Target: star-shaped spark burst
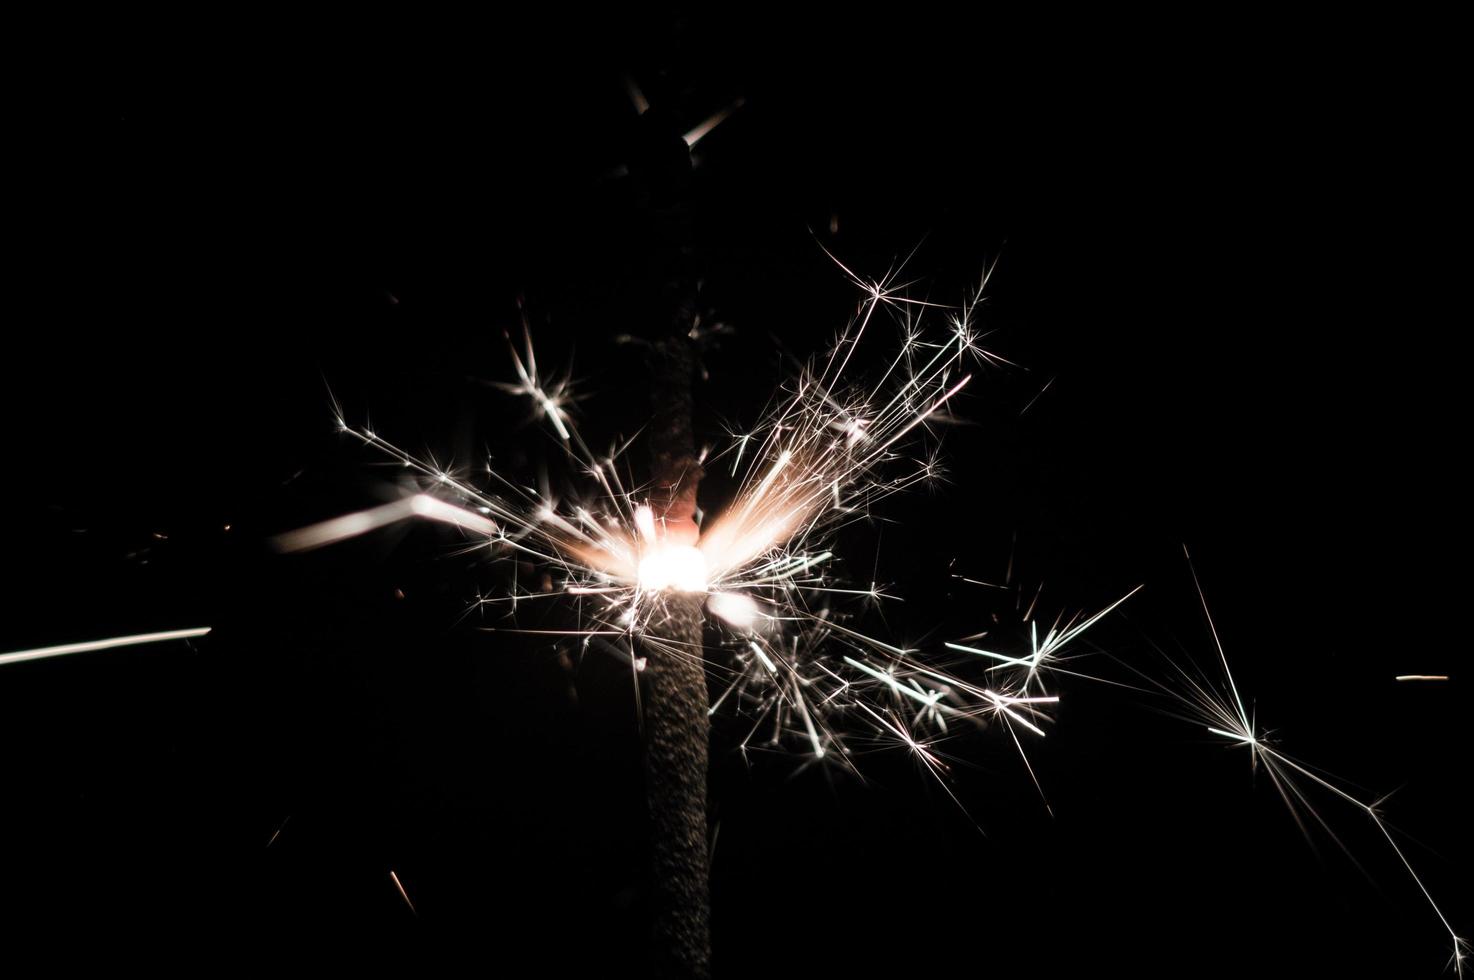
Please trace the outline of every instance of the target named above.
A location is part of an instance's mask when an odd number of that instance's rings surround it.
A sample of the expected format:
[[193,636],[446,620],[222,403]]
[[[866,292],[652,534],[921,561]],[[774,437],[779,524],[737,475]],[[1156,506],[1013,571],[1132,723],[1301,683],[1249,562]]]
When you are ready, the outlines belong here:
[[1281,751],[1258,725],[1252,711],[1247,708],[1239,690],[1197,574],[1188,555],[1189,569],[1223,674],[1217,681],[1196,673],[1171,660],[1177,684],[1157,684],[1182,709],[1176,714],[1190,723],[1197,724],[1232,747],[1248,749],[1253,769],[1266,771],[1300,830],[1309,838],[1308,816],[1345,850],[1346,849],[1323,815],[1315,807],[1310,796],[1316,788],[1366,815],[1382,835],[1447,934],[1452,950],[1450,964],[1461,979],[1468,954],[1468,943],[1458,935],[1399,844],[1379,808],[1383,800],[1366,801],[1346,791],[1332,779]]

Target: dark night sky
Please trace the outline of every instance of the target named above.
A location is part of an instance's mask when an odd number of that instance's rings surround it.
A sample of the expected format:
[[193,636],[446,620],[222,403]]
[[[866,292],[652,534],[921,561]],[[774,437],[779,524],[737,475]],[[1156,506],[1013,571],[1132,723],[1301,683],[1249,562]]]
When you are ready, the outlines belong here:
[[[437,964],[464,950],[506,975],[639,971],[643,959],[644,807],[628,670],[482,630],[461,613],[499,574],[454,556],[455,536],[435,527],[386,532],[313,556],[273,557],[266,535],[370,503],[393,476],[334,436],[326,390],[398,442],[464,461],[485,448],[532,473],[542,437],[490,382],[511,377],[503,340],[523,296],[545,363],[575,363],[586,431],[605,441],[642,423],[642,365],[614,335],[640,332],[651,280],[626,182],[608,178],[631,147],[625,71],[685,121],[743,97],[746,105],[700,145],[694,207],[708,312],[731,326],[700,393],[703,429],[753,418],[785,370],[778,349],[806,357],[840,327],[856,298],[816,244],[875,275],[920,243],[910,268],[946,301],[997,259],[985,320],[993,347],[1024,367],[986,373],[942,435],[952,482],[841,540],[857,578],[878,572],[908,598],[886,618],[901,639],[942,639],[982,629],[1016,599],[957,588],[947,564],[994,579],[1009,560],[1049,613],[1097,608],[1139,583],[1147,588],[1092,637],[1104,654],[1085,669],[1128,680],[1126,665],[1161,674],[1160,650],[1208,664],[1212,648],[1180,549],[1190,546],[1241,686],[1290,752],[1344,778],[1410,836],[1409,855],[1457,928],[1474,932],[1462,790],[1471,749],[1458,555],[1466,554],[1462,363],[1453,349],[1465,198],[1450,61],[1409,26],[1123,22],[1022,27],[990,18],[799,24],[715,13],[706,19],[569,25],[528,21],[420,31],[204,31],[187,46],[144,41],[140,26],[58,59],[28,90],[20,162],[4,378],[10,566],[0,650],[205,623],[209,640],[14,666],[0,673],[5,941],[180,970],[248,959]],[[1140,695],[1065,679],[1057,725],[1032,751],[1053,819],[999,732],[959,741],[956,792],[978,826],[903,756],[867,759],[868,784],[767,755],[748,768],[730,751],[743,727],[719,719],[713,743],[715,957],[719,976],[965,971],[982,976],[1436,976],[1449,952],[1439,924],[1368,821],[1330,797],[1314,798],[1366,875],[1321,831],[1309,847],[1262,773]],[[1449,684],[1396,684],[1398,673],[1453,674]],[[394,869],[420,909],[411,916],[387,876]]]

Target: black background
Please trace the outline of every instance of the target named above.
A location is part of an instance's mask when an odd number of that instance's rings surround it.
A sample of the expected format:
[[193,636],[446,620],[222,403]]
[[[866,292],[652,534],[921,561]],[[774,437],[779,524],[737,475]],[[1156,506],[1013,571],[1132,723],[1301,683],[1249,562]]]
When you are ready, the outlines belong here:
[[[1406,850],[1456,927],[1470,928],[1463,574],[1463,198],[1452,68],[1434,25],[1142,20],[1024,25],[902,11],[797,23],[731,11],[685,18],[626,15],[439,25],[132,25],[47,57],[21,87],[5,376],[7,586],[0,650],[208,623],[209,639],[6,667],[0,678],[4,935],[57,956],[197,969],[244,960],[440,964],[467,952],[489,973],[639,972],[645,954],[643,800],[629,669],[495,632],[465,609],[502,579],[463,557],[445,528],[403,527],[309,556],[272,556],[266,535],[372,503],[400,476],[333,433],[329,385],[352,421],[461,465],[491,449],[504,466],[530,474],[553,447],[522,406],[484,382],[511,379],[503,338],[523,296],[544,364],[574,364],[585,432],[602,443],[639,427],[646,404],[641,360],[616,334],[650,332],[637,210],[618,177],[634,118],[620,78],[630,72],[656,102],[691,123],[741,96],[746,105],[699,145],[695,208],[708,314],[730,325],[701,390],[704,435],[754,419],[775,383],[841,327],[858,297],[817,245],[873,276],[907,253],[933,299],[953,301],[997,259],[983,321],[992,347],[1023,367],[984,371],[941,434],[950,483],[892,506],[840,542],[852,573],[907,597],[873,627],[930,644],[1016,619],[1018,596],[961,585],[948,572],[1012,582],[1050,618],[1147,588],[1094,632],[1093,674],[1164,673],[1161,653],[1213,666],[1182,545],[1191,548],[1241,687],[1288,751],[1344,778],[1415,840]],[[1437,976],[1450,950],[1437,920],[1364,815],[1322,793],[1314,801],[1366,874],[1317,829],[1309,847],[1262,772],[1149,697],[1066,678],[1056,726],[1030,748],[1053,818],[999,731],[955,742],[957,806],[902,754],[866,757],[866,781],[808,768],[799,755],[736,756],[742,723],[719,717],[714,742],[714,957],[720,976],[916,974]],[[1449,684],[1397,684],[1398,673],[1452,673]],[[418,906],[413,916],[391,884],[393,869]]]

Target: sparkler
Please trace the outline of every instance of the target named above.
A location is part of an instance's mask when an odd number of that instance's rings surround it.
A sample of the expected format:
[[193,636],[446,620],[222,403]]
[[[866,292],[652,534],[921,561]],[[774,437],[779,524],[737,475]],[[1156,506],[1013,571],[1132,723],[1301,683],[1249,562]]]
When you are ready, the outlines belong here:
[[[942,742],[962,731],[995,724],[1005,730],[1043,796],[1024,749],[1024,739],[1046,737],[1050,708],[1060,700],[1047,686],[1079,639],[1138,590],[1133,589],[1093,614],[1058,620],[1042,631],[1030,603],[1028,639],[1022,650],[996,649],[968,636],[928,651],[898,646],[849,625],[841,602],[880,603],[896,599],[879,587],[849,588],[836,570],[837,531],[868,516],[889,496],[935,480],[937,458],[915,448],[982,367],[1002,360],[981,346],[973,315],[988,280],[956,311],[908,299],[892,275],[868,282],[845,270],[862,292],[856,311],[831,348],[783,385],[758,423],[714,451],[656,453],[656,478],[642,486],[631,480],[626,441],[597,454],[584,439],[571,410],[576,395],[571,380],[542,377],[528,331],[511,351],[518,382],[502,389],[530,401],[581,481],[560,491],[527,485],[487,462],[478,479],[404,451],[368,427],[352,426],[338,409],[339,432],[393,461],[408,475],[411,491],[396,500],[284,533],[272,540],[281,552],[313,551],[405,520],[424,519],[458,528],[486,558],[537,562],[551,573],[537,591],[513,582],[504,594],[478,600],[477,607],[565,598],[577,621],[556,633],[589,649],[620,651],[652,687],[652,704],[673,699],[658,683],[702,693],[696,718],[680,716],[650,778],[679,773],[705,787],[705,716],[727,710],[751,723],[740,751],[794,749],[810,763],[855,770],[860,745],[900,748],[951,793]],[[1233,746],[1247,748],[1255,768],[1263,767],[1303,831],[1307,815],[1335,836],[1308,796],[1315,787],[1369,817],[1450,937],[1454,969],[1462,978],[1467,950],[1377,808],[1273,745],[1247,710],[1194,570],[1194,580],[1222,670],[1221,686],[1175,666],[1181,686],[1173,689],[1188,718]],[[208,626],[0,653],[0,665],[203,636]],[[719,514],[701,521],[692,474],[718,465],[741,478],[735,497]],[[888,319],[900,335],[874,381],[862,385],[851,369]],[[703,808],[673,832],[684,852],[706,850]],[[706,656],[701,613],[709,615],[720,656]],[[942,332],[924,322],[940,308],[948,319]],[[648,738],[657,741],[663,724],[647,713]],[[1446,675],[1399,675],[1398,681],[1443,681]],[[707,671],[722,680],[706,705]],[[393,871],[393,885],[412,911],[415,906]]]
[[[632,480],[626,441],[596,453],[583,436],[571,409],[577,397],[570,378],[543,376],[525,324],[520,348],[508,341],[517,383],[499,387],[531,404],[580,481],[566,487],[530,486],[487,462],[475,476],[409,453],[337,410],[338,431],[399,465],[411,491],[387,503],[280,534],[272,540],[282,552],[303,552],[341,542],[405,520],[424,519],[458,528],[485,558],[535,562],[549,571],[544,587],[530,590],[514,580],[505,593],[477,600],[480,608],[565,598],[577,621],[556,633],[588,649],[619,651],[651,687],[651,703],[671,703],[674,689],[700,692],[697,715],[676,716],[649,772],[653,782],[681,772],[685,792],[705,784],[705,716],[725,711],[750,723],[739,750],[795,750],[810,763],[855,770],[860,746],[900,748],[949,792],[943,741],[967,729],[996,725],[1006,732],[1043,797],[1023,740],[1046,737],[1050,708],[1060,700],[1047,685],[1078,640],[1137,591],[1133,589],[1093,614],[1058,620],[1043,630],[1030,605],[1028,641],[1021,650],[999,649],[968,636],[925,650],[899,646],[849,625],[843,602],[880,603],[897,599],[876,585],[850,588],[836,570],[839,530],[867,518],[891,495],[935,481],[939,462],[919,446],[982,367],[1006,362],[983,347],[974,316],[988,279],[957,310],[908,298],[895,272],[868,282],[835,260],[861,293],[855,313],[830,348],[782,385],[755,427],[730,433],[725,446],[694,453],[677,438],[655,453],[654,479],[643,486]],[[1308,798],[1313,786],[1368,816],[1448,934],[1460,978],[1467,950],[1377,808],[1278,748],[1264,735],[1245,706],[1201,589],[1197,590],[1222,670],[1223,688],[1176,667],[1183,688],[1174,690],[1188,717],[1262,765],[1303,831],[1305,814],[1331,832]],[[204,636],[208,626],[0,653],[0,664]],[[716,466],[740,478],[733,501],[707,520],[695,505],[695,475]],[[687,819],[669,832],[682,844],[677,855],[706,851],[704,809],[674,808]],[[863,384],[854,365],[872,362],[866,347],[891,347],[874,380]],[[708,615],[719,656],[706,656],[701,613]],[[648,739],[658,745],[664,723],[647,713]],[[1399,675],[1398,681],[1443,681],[1446,675]],[[706,704],[706,671],[721,681]],[[415,906],[393,871],[393,885],[412,911]],[[899,340],[880,338],[887,320]]]
[[[845,527],[870,520],[892,495],[935,483],[941,467],[926,438],[1001,358],[984,347],[976,316],[987,280],[957,310],[911,298],[898,270],[871,280],[836,262],[860,293],[855,315],[831,347],[780,387],[756,425],[734,431],[722,446],[655,451],[649,480],[636,479],[630,442],[595,448],[577,423],[575,387],[568,375],[549,375],[535,356],[530,332],[508,338],[514,379],[501,390],[525,402],[551,435],[572,478],[550,487],[493,464],[452,466],[404,449],[338,412],[341,433],[402,469],[407,492],[379,505],[281,534],[273,542],[284,553],[327,547],[404,521],[425,520],[457,529],[470,554],[511,565],[536,564],[546,576],[514,576],[509,587],[476,602],[476,609],[515,612],[522,603],[561,603],[573,622],[552,632],[561,642],[626,657],[638,692],[665,676],[666,665],[684,670],[684,687],[713,685],[701,712],[749,726],[739,742],[743,755],[790,750],[807,765],[855,770],[860,753],[878,745],[906,754],[945,787],[949,769],[944,741],[979,727],[1007,735],[1023,756],[1030,739],[1048,737],[1059,677],[1083,637],[1136,591],[1083,615],[1040,620],[1029,602],[1023,642],[953,635],[921,648],[867,631],[851,612],[902,600],[888,584],[848,581],[842,571]],[[1370,816],[1451,936],[1460,976],[1464,947],[1399,846],[1377,808],[1280,751],[1255,725],[1219,644],[1225,689],[1190,680],[1187,714],[1267,770],[1298,820],[1311,792],[1329,793]],[[207,626],[0,653],[0,665],[204,636]],[[740,483],[733,499],[703,514],[695,504],[700,470],[729,472]],[[676,132],[684,146],[702,145],[731,108]],[[1443,674],[1404,674],[1397,682],[1445,682]],[[701,850],[705,826],[687,826],[687,844]],[[412,912],[411,892],[391,869],[391,883]],[[676,743],[705,749],[700,725]],[[1055,383],[1051,377],[1018,414],[1027,414]],[[649,103],[631,81],[631,97],[643,113]],[[699,773],[704,763],[694,757],[681,765]]]
[[[506,592],[477,601],[482,608],[565,599],[576,621],[553,633],[589,649],[620,652],[644,689],[647,778],[655,832],[657,946],[687,964],[704,962],[707,840],[705,809],[707,718],[720,712],[744,722],[739,752],[793,751],[808,764],[856,771],[860,752],[889,748],[905,752],[956,801],[942,742],[971,730],[996,726],[1006,733],[1043,796],[1024,748],[1026,740],[1045,737],[1056,696],[1045,681],[1084,634],[1133,593],[1084,618],[1062,619],[1042,630],[1036,620],[1025,650],[950,643],[926,650],[898,645],[857,628],[846,607],[893,601],[881,587],[852,588],[836,569],[840,529],[867,520],[889,496],[938,480],[939,459],[923,444],[979,369],[1005,362],[983,346],[975,318],[988,278],[956,310],[907,298],[895,272],[868,282],[841,265],[861,293],[853,316],[831,347],[782,385],[755,426],[730,433],[725,445],[695,453],[660,415],[650,426],[654,477],[643,487],[631,479],[627,441],[596,453],[572,414],[573,385],[541,377],[529,332],[512,355],[518,383],[503,389],[527,400],[554,437],[567,469],[581,478],[567,487],[532,486],[486,463],[477,478],[419,458],[338,413],[338,430],[399,465],[412,487],[406,499],[279,536],[283,551],[305,550],[402,519],[425,518],[458,526],[479,555],[541,565],[547,572],[531,590],[514,581]],[[695,505],[695,480],[703,469],[722,469],[739,479],[735,497],[718,513],[703,516]],[[656,369],[657,385],[692,375],[690,364]],[[656,359],[681,358],[689,349],[682,338],[662,345]],[[858,366],[877,362],[875,351],[886,351],[867,383]],[[655,407],[690,398],[658,391]],[[715,628],[702,635],[703,610]]]
[[[515,361],[518,395],[530,399],[555,433],[570,465],[590,482],[561,494],[529,487],[487,465],[483,487],[401,450],[370,430],[337,418],[340,431],[394,460],[414,477],[415,493],[403,500],[278,537],[282,550],[300,550],[379,527],[386,519],[427,518],[458,526],[489,556],[541,561],[552,573],[549,588],[533,592],[514,584],[506,595],[479,600],[482,605],[566,597],[579,620],[560,633],[589,649],[617,650],[648,675],[651,655],[699,672],[704,652],[696,617],[704,608],[724,656],[708,658],[705,666],[719,679],[708,713],[728,710],[751,723],[740,751],[794,749],[810,762],[854,770],[859,745],[899,747],[945,787],[948,767],[938,743],[960,731],[996,723],[1006,731],[1028,767],[1023,738],[1044,737],[1057,696],[1048,690],[1047,678],[1062,672],[1065,650],[1133,594],[1135,589],[1091,615],[1058,621],[1043,631],[1029,612],[1030,633],[1024,650],[993,650],[968,637],[929,651],[898,646],[848,625],[839,601],[882,601],[894,598],[878,587],[846,588],[835,567],[838,529],[866,518],[890,495],[934,479],[936,458],[909,452],[974,378],[973,369],[1001,360],[981,347],[972,315],[987,280],[938,335],[922,324],[935,305],[906,299],[891,276],[869,283],[849,273],[863,291],[857,310],[832,347],[783,385],[759,424],[688,463],[723,467],[741,478],[736,496],[722,512],[696,526],[693,493],[682,496],[679,476],[641,487],[629,480],[625,442],[602,454],[591,451],[568,409],[573,396],[567,380],[549,385],[538,378],[529,335]],[[1303,811],[1328,828],[1309,803],[1307,789],[1317,787],[1369,816],[1448,933],[1460,977],[1467,951],[1377,809],[1277,748],[1260,731],[1246,708],[1209,615],[1226,691],[1179,668],[1188,715],[1214,735],[1251,751],[1304,829]],[[887,317],[899,328],[900,341],[873,383],[862,386],[846,373]]]
[[[975,319],[988,276],[957,310],[907,297],[897,270],[867,281],[836,261],[861,292],[855,312],[832,346],[781,386],[758,423],[714,450],[693,451],[689,426],[689,379],[694,372],[688,337],[658,343],[650,483],[634,483],[625,442],[595,453],[569,410],[575,397],[570,380],[542,377],[527,328],[511,355],[518,382],[502,389],[530,402],[580,481],[555,493],[545,482],[534,488],[486,463],[478,478],[417,457],[337,412],[338,430],[398,464],[412,485],[405,498],[277,536],[276,546],[290,552],[320,547],[406,519],[423,518],[458,526],[487,558],[534,562],[547,570],[537,591],[513,583],[505,593],[478,600],[479,607],[566,598],[577,621],[556,633],[589,649],[616,650],[644,680],[648,791],[656,828],[657,928],[688,976],[704,973],[706,865],[705,799],[707,718],[723,710],[750,722],[739,751],[795,749],[810,762],[854,770],[857,747],[901,747],[946,788],[947,767],[938,743],[969,729],[1000,725],[1023,756],[1023,738],[1045,736],[1049,709],[1059,698],[1043,689],[1062,652],[1127,597],[1086,618],[1057,622],[1040,637],[1036,622],[1028,649],[1008,654],[957,643],[930,652],[895,645],[849,625],[845,602],[880,603],[893,598],[873,583],[866,589],[848,587],[835,568],[838,530],[865,519],[889,496],[938,479],[936,454],[914,451],[983,366],[1007,363],[983,347]],[[701,521],[695,486],[704,467],[723,467],[740,481],[734,498],[720,513]],[[857,369],[878,347],[890,348],[873,380],[862,384]],[[706,657],[702,611],[715,623],[715,657]],[[719,682],[708,704],[706,670]],[[899,341],[882,338],[888,320]]]
[[[641,670],[641,644],[660,641],[675,604],[693,597],[720,628],[716,643],[728,653],[709,665],[725,681],[714,693],[711,713],[730,707],[754,721],[741,749],[797,746],[804,755],[849,767],[851,728],[925,757],[928,744],[916,732],[943,737],[960,721],[976,724],[994,720],[1042,737],[1046,706],[1057,700],[1043,688],[1061,653],[1131,594],[1084,618],[1033,629],[1027,650],[1005,653],[956,642],[932,652],[898,646],[846,624],[841,600],[882,602],[893,598],[878,588],[848,588],[835,570],[837,530],[869,517],[881,500],[937,478],[935,456],[908,453],[972,380],[977,366],[1004,362],[982,346],[974,315],[988,279],[956,310],[907,298],[894,273],[868,282],[841,266],[862,291],[855,314],[830,349],[785,383],[757,426],[731,434],[727,445],[700,453],[695,465],[726,468],[741,480],[733,502],[701,525],[674,503],[683,493],[677,477],[637,486],[629,477],[626,441],[601,454],[591,450],[570,412],[572,384],[540,378],[529,334],[513,352],[519,383],[506,389],[530,400],[554,434],[570,467],[588,480],[583,487],[532,488],[487,463],[482,484],[402,450],[372,430],[337,417],[338,430],[398,463],[411,476],[415,491],[403,499],[280,535],[274,540],[282,551],[307,550],[415,516],[457,525],[487,557],[532,560],[549,569],[551,587],[532,591],[514,583],[506,594],[479,599],[481,607],[563,597],[572,601],[579,621],[560,633],[586,648],[619,649]],[[853,376],[862,346],[887,343],[875,336],[888,318],[900,333],[876,380],[862,386]],[[932,333],[923,320],[941,310],[946,329]],[[979,670],[981,684],[966,679],[961,665]],[[682,650],[680,656],[699,659],[701,650]]]

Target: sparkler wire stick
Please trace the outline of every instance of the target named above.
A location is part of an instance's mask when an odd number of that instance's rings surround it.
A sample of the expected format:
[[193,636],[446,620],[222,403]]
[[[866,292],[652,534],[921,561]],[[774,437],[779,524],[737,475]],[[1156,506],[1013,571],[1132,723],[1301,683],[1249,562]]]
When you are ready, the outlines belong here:
[[[656,953],[663,971],[672,976],[703,977],[709,973],[709,858],[706,800],[709,742],[708,695],[702,654],[704,594],[664,590],[664,615],[657,613],[647,632],[644,705],[646,794],[652,821]],[[653,361],[655,417],[651,431],[655,516],[663,526],[658,532],[670,546],[688,548],[695,543],[695,493],[702,470],[695,458],[691,427],[691,381],[695,356],[686,337],[676,335],[658,343]]]
[[707,790],[710,725],[703,652],[705,561],[697,550],[696,493],[703,471],[694,449],[692,384],[697,362],[690,335],[696,322],[696,279],[690,230],[691,139],[676,135],[674,120],[658,110],[640,116],[644,151],[631,167],[631,175],[649,191],[646,214],[658,245],[664,337],[652,346],[650,447],[652,485],[648,526],[640,528],[653,546],[649,560],[674,565],[675,558],[694,559],[700,570],[688,584],[700,591],[683,591],[676,570],[659,576],[676,587],[659,588],[656,609],[645,636],[644,698],[646,798],[651,817],[653,890],[653,951],[657,975],[685,980],[703,980],[710,975],[710,913]]

